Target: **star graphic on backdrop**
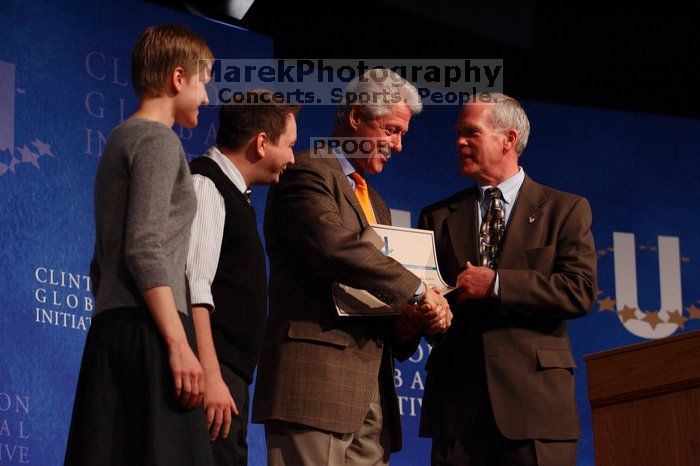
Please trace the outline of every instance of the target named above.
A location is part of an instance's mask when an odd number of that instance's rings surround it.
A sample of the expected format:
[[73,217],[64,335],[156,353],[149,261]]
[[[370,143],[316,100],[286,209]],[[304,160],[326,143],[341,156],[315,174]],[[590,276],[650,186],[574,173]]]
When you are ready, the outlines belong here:
[[605,250],[599,250],[597,251],[598,255],[603,256],[607,254],[607,251]]
[[25,89],[18,87],[17,86],[16,91],[19,94],[26,95],[26,93]]
[[648,248],[650,249],[648,250],[653,251],[657,251],[657,247],[656,246],[652,246]]
[[614,248],[612,247],[608,247],[606,250],[611,253],[614,252]]
[[36,139],[30,143],[36,148],[39,153],[39,155],[48,155],[52,157],[56,157],[55,156],[51,150],[51,146],[50,145],[43,142],[37,138],[34,138]]
[[641,250],[645,250],[649,248],[645,245],[639,245],[639,249]]
[[21,161],[13,156],[10,162],[9,166],[9,170],[13,173],[15,173],[15,166]]
[[623,323],[627,322],[628,320],[635,319],[636,321],[636,308],[631,308],[625,305],[622,310],[618,311],[618,314],[620,318],[621,318]]
[[645,317],[644,317],[640,320],[642,320],[648,323],[652,328],[653,330],[660,323],[665,323],[659,317],[659,312],[650,311],[645,313]]
[[26,145],[21,148],[17,147],[18,151],[22,154],[21,162],[26,163],[30,163],[39,169],[40,167],[37,161],[40,155],[34,152]]
[[20,161],[12,155],[11,158],[9,165],[5,163],[0,163],[0,176],[4,175],[5,174],[9,171],[13,173],[15,173],[15,167]]
[[611,298],[609,296],[605,298],[597,301],[599,305],[599,312],[609,311],[614,312],[615,312],[614,307],[616,301]]
[[683,316],[682,312],[678,310],[673,311],[668,313],[669,317],[667,322],[676,324],[682,329],[684,329],[684,325],[685,323],[688,319],[687,318]]
[[690,320],[691,319],[700,319],[700,309],[698,308],[694,305],[694,304],[689,307],[684,308],[688,312]]
[[604,293],[602,290],[597,290],[596,292],[596,296],[599,296]]
[[690,257],[683,256],[682,258],[681,256],[681,261],[684,262],[690,262]]

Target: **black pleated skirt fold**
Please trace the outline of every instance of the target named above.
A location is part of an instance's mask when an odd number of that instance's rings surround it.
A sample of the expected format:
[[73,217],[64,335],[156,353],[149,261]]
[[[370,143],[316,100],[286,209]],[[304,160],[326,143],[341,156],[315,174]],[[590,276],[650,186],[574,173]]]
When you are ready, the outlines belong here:
[[[102,312],[94,317],[87,338],[81,366],[65,458],[65,466],[137,466],[206,466],[213,465],[213,456],[201,405],[191,411],[181,407],[174,393],[174,387],[166,346],[148,310],[144,307],[115,309]],[[190,318],[179,313],[191,347],[196,348],[193,327]]]

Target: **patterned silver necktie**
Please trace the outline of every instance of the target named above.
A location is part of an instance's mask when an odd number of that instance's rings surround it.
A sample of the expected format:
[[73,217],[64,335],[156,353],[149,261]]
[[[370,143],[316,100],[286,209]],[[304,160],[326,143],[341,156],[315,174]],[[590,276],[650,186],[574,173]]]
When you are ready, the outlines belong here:
[[480,226],[480,240],[479,249],[481,265],[492,269],[496,269],[500,255],[502,246],[505,228],[505,209],[504,211],[502,192],[497,188],[490,188],[485,190],[485,199],[489,201],[488,208]]

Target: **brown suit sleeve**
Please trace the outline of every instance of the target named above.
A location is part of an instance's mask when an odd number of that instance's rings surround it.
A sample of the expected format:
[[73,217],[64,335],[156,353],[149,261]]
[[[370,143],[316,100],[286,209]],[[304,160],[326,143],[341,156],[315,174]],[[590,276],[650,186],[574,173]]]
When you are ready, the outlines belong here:
[[[331,173],[296,165],[280,184],[275,187],[272,201],[268,206],[269,214],[275,217],[273,227],[286,237],[301,256],[322,273],[344,284],[369,291],[387,304],[401,306],[411,298],[420,284],[420,280],[396,261],[385,256],[371,243],[359,240],[358,231],[348,227],[341,216],[337,201],[331,188],[333,182]],[[341,197],[343,193],[334,193]]]
[[505,311],[526,315],[538,315],[566,319],[575,318],[585,314],[591,309],[596,293],[596,254],[591,230],[592,214],[588,200],[579,197],[562,223],[556,244],[554,262],[551,272],[529,269],[521,270],[499,269],[501,304]]

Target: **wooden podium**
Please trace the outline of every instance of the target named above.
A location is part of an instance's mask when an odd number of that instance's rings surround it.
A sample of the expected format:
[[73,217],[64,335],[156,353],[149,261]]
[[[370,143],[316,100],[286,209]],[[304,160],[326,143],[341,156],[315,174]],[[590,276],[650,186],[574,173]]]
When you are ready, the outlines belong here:
[[595,456],[597,466],[700,466],[700,331],[694,331],[658,340],[629,346],[594,354],[584,357],[587,366],[588,394],[592,410]]

